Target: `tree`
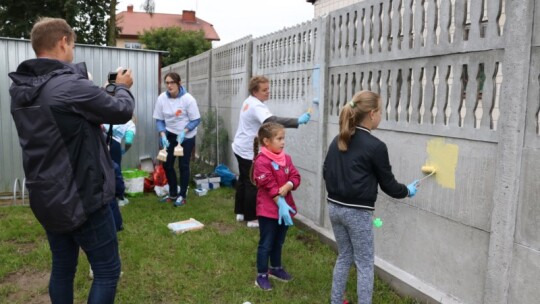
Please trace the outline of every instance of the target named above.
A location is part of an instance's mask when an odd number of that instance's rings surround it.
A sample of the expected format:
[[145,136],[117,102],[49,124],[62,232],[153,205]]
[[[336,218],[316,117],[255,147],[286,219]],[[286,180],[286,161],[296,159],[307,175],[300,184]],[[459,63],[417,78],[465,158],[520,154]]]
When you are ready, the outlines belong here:
[[144,44],[146,49],[160,50],[169,52],[169,55],[163,58],[163,67],[183,60],[204,52],[211,49],[211,42],[205,39],[203,31],[185,31],[178,27],[172,27],[170,28],[159,28],[146,31],[138,38]]
[[109,46],[116,46],[116,37],[117,37],[120,30],[121,29],[116,26],[116,11],[117,1],[115,0],[111,0],[110,2],[109,13],[109,18],[107,22],[107,33],[106,38],[108,47]]
[[109,11],[110,1],[88,0],[54,0],[50,1],[36,0],[3,0],[0,5],[0,36],[19,38],[30,38],[30,32],[35,22],[41,17],[63,18],[71,25],[77,35],[76,43],[81,43],[102,45],[106,42],[107,16],[109,16]]
[[144,11],[152,16],[154,12],[155,8],[155,4],[154,0],[145,0],[141,7]]

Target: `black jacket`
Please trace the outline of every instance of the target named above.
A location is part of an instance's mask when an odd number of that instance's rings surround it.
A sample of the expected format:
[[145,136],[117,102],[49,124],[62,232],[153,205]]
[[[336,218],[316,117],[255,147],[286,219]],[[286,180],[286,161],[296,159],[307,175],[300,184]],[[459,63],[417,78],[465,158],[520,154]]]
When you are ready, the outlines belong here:
[[120,85],[116,88],[115,97],[111,96],[88,80],[85,66],[69,64],[53,59],[38,58],[25,61],[18,66],[17,71],[9,74],[13,82],[10,91],[11,99],[11,111],[18,134],[23,156],[23,164],[30,201],[30,206],[36,217],[47,231],[60,233],[71,231],[82,225],[90,214],[112,201],[115,191],[114,172],[109,154],[100,127],[101,123],[118,124],[124,123],[131,119],[134,108],[134,99],[128,89]]
[[397,182],[392,172],[386,145],[380,140],[373,136],[369,130],[361,127],[357,127],[346,152],[339,151],[338,146],[338,137],[336,136],[330,145],[324,162],[323,173],[328,194],[327,198],[329,202],[352,207],[370,209],[374,209],[376,199],[379,185],[384,192],[394,198],[404,198],[409,194],[406,186]]

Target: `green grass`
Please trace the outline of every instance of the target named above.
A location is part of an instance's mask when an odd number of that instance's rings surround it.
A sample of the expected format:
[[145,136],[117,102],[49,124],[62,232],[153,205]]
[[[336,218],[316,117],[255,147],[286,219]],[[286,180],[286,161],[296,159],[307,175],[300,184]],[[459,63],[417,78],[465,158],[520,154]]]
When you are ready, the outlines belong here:
[[[321,243],[316,235],[293,226],[288,233],[283,252],[283,264],[294,277],[293,281],[286,283],[273,280],[273,291],[263,292],[254,286],[256,271],[256,251],[258,240],[258,230],[248,228],[235,221],[233,211],[234,190],[221,188],[209,192],[208,196],[198,197],[191,194],[187,205],[175,209],[169,204],[158,203],[155,194],[129,200],[130,204],[121,208],[126,229],[119,234],[123,276],[120,280],[116,299],[118,303],[241,303],[248,301],[254,304],[271,303],[328,303],[332,278],[332,271],[336,255],[329,246]],[[48,272],[50,268],[50,255],[44,232],[33,216],[28,207],[0,207],[0,299],[6,299],[21,287],[5,281],[9,275],[23,271]],[[77,303],[85,303],[91,280],[87,279],[88,265],[85,256],[81,253],[75,285]],[[410,299],[402,299],[392,292],[389,287],[377,279],[375,286],[373,303],[416,303]],[[205,224],[205,229],[174,235],[168,230],[167,223],[183,220],[194,218]],[[352,270],[347,289],[348,298],[356,300],[356,274]],[[20,298],[20,304],[29,299]],[[37,293],[47,293],[43,288]]]

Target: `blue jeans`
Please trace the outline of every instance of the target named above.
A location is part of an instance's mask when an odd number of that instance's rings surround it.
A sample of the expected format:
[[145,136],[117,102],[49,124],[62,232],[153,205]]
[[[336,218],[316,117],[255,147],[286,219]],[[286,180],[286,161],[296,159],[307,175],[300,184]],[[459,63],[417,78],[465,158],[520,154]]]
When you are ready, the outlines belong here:
[[257,273],[262,274],[268,272],[268,261],[270,258],[270,263],[272,267],[282,267],[281,259],[282,249],[286,236],[288,226],[278,224],[278,220],[264,217],[259,217],[258,219],[259,223],[260,237],[257,253]]
[[179,158],[180,184],[180,191],[179,195],[186,199],[186,194],[190,176],[190,169],[189,165],[191,158],[192,152],[195,146],[195,137],[191,138],[185,138],[182,144],[184,156],[174,156],[174,149],[177,145],[177,135],[167,131],[166,134],[169,142],[169,146],[167,149],[167,158],[165,163],[163,166],[168,180],[169,190],[169,195],[176,198],[178,190],[177,176],[174,167],[175,159]]
[[121,267],[118,249],[118,241],[113,217],[109,205],[105,206],[93,213],[82,226],[71,232],[65,233],[59,233],[47,232],[52,258],[52,269],[49,286],[49,294],[53,304],[73,303],[73,283],[78,261],[79,247],[86,253],[87,258],[94,273],[94,277],[88,299],[88,303],[94,304],[103,303],[114,303],[116,289]]

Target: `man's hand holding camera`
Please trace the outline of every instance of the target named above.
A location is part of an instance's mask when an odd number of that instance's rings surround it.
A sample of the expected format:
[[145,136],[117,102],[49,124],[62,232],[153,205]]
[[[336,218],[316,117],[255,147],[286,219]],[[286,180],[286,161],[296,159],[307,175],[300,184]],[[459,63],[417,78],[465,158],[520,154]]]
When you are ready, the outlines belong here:
[[116,84],[123,84],[130,88],[133,84],[132,72],[131,69],[125,69],[119,68],[117,71],[117,73],[115,81]]
[[108,83],[106,86],[106,90],[108,94],[114,95],[114,93],[118,84],[124,85],[128,88],[132,88],[131,87],[133,84],[133,79],[131,73],[131,69],[124,69],[121,67],[119,67],[116,72],[110,72],[108,75]]

